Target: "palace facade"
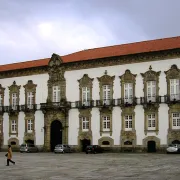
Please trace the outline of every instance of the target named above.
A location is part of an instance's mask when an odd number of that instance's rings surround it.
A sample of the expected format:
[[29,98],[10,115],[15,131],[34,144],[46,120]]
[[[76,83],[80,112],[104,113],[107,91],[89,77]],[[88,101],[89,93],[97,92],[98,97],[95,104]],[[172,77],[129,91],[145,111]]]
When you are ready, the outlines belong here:
[[72,145],[78,150],[82,150],[86,145],[90,144],[99,145],[105,148],[118,151],[130,150],[135,151],[162,151],[169,143],[180,143],[180,37],[168,38],[114,46],[86,50],[63,56],[53,54],[50,58],[5,65],[0,65],[0,144],[2,149],[6,149],[8,144],[11,144],[13,148],[18,148],[20,144],[27,142],[33,143],[43,150],[48,151],[52,151],[55,145],[60,143]]

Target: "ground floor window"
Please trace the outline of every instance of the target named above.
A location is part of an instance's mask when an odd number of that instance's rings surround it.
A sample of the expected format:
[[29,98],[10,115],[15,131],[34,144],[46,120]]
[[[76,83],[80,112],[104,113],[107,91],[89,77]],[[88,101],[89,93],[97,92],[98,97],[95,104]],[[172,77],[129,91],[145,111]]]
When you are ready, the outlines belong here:
[[127,131],[131,131],[132,129],[132,115],[125,115],[125,130]]
[[156,116],[155,118],[155,113],[151,113],[153,114],[149,114],[147,115],[148,125],[148,130],[155,130],[156,126],[156,118],[155,120]]
[[103,119],[103,131],[110,131],[110,116],[104,116]]
[[172,113],[172,129],[180,129],[180,113]]

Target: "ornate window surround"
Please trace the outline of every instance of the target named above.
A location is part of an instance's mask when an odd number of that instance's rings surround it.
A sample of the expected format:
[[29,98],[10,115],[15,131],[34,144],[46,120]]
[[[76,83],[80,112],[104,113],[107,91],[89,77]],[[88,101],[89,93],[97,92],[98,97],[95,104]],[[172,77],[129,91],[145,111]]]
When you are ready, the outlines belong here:
[[[148,132],[155,132],[157,136],[159,132],[159,113],[158,115],[159,109],[159,105],[146,105],[148,106],[144,107],[144,132],[146,136]],[[148,130],[148,114],[155,114],[155,130]]]
[[[110,135],[111,137],[113,132],[112,126],[113,128],[112,121],[112,108],[100,108],[100,135],[101,137],[103,133],[109,133]],[[103,117],[106,116],[110,116],[110,131],[103,131]]]
[[18,100],[17,101],[19,106],[20,98],[20,91],[21,85],[17,86],[19,85],[16,85],[16,81],[15,80],[11,86],[9,86],[9,103],[11,107],[12,105],[12,95],[13,93],[17,93],[17,96]]
[[179,79],[180,81],[180,69],[176,66],[178,65],[173,64],[169,70],[163,72],[166,74],[167,89],[167,96],[170,96],[170,79]]
[[3,117],[4,116],[0,115],[0,136],[4,135],[3,134]]
[[103,101],[103,85],[110,85],[110,100],[114,99],[113,98],[113,92],[114,94],[113,88],[115,76],[111,76],[107,75],[107,70],[106,70],[103,76],[97,78],[99,82],[99,86],[100,90],[99,95],[100,93],[100,100]]
[[34,97],[33,96],[34,100],[34,103],[32,105],[36,104],[36,89],[37,85],[33,83],[33,81],[32,80],[28,80],[27,84],[23,86],[25,89],[25,102],[26,106],[28,102],[27,101],[27,94],[28,92],[32,92]]
[[[25,123],[25,133],[27,134],[33,134],[35,131],[35,117],[34,113],[25,113],[25,119],[24,117]],[[32,120],[33,126],[32,132],[30,133],[28,131],[28,127],[27,129],[28,124],[28,120]]]
[[60,56],[56,54],[53,54],[49,62],[48,67],[49,65],[48,72],[49,76],[48,85],[48,95],[47,102],[52,102],[53,94],[53,86],[60,86],[60,96],[61,100],[66,100],[66,81],[64,77],[65,69],[62,65],[61,67],[62,60]]
[[[91,131],[91,117],[92,117],[91,113],[91,109],[86,109],[82,110],[84,109],[80,110],[79,108],[79,133],[82,134],[80,133],[85,133],[89,131],[90,133]],[[89,121],[89,130],[87,131],[83,131],[82,122],[82,117],[88,117]]]
[[[124,142],[128,141],[132,142],[132,145],[130,146],[135,146],[136,144],[136,137],[135,122],[135,111],[134,113],[135,106],[130,106],[132,107],[122,107],[121,118],[121,134],[120,143],[122,147],[127,146],[123,144],[125,143]],[[125,116],[127,115],[132,115],[132,131],[126,131],[125,128]]]
[[90,88],[90,102],[92,99],[92,94],[93,82],[94,78],[91,78],[87,75],[89,74],[84,74],[82,78],[78,80],[79,84],[79,101],[82,102],[82,89],[83,87],[87,87]]
[[125,98],[125,94],[124,93],[125,87],[124,87],[126,83],[132,83],[133,85],[133,99],[135,96],[135,92],[136,78],[137,75],[136,74],[132,74],[130,70],[128,68],[122,76],[119,76],[119,77],[121,81],[120,84],[121,82],[121,98],[125,99],[123,98]]
[[4,97],[5,87],[4,89],[0,83],[0,93],[2,96],[2,106],[4,106]]
[[156,72],[152,70],[152,68],[150,64],[149,70],[144,73],[141,73],[141,74],[143,78],[144,89],[143,87],[144,94],[145,100],[147,96],[147,82],[150,81],[155,81],[156,83],[156,97],[160,96],[159,95],[159,88],[160,90],[159,85],[159,78],[161,71]]
[[[18,136],[18,115],[10,115],[9,118],[9,136],[14,135]],[[15,120],[16,122],[16,133],[14,133],[11,131],[12,125],[12,121]]]
[[[114,146],[114,139],[113,139],[110,137],[101,137],[98,141],[98,145],[102,147],[110,147]],[[105,141],[108,141],[109,143],[109,145],[103,145],[104,140]]]

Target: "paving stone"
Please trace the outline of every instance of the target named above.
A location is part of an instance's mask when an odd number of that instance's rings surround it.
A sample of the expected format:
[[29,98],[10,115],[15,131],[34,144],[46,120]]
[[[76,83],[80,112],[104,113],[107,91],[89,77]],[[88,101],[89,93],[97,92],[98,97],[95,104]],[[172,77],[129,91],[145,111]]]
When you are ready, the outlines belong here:
[[143,179],[152,180],[156,179],[161,180],[180,180],[180,155],[154,154],[133,154],[115,153],[93,154],[89,154],[87,155],[83,153],[62,154],[44,153],[13,153],[13,158],[16,162],[16,165],[11,165],[11,163],[9,167],[6,166],[6,160],[3,152],[0,152],[0,180],[67,180],[132,180],[145,180]]

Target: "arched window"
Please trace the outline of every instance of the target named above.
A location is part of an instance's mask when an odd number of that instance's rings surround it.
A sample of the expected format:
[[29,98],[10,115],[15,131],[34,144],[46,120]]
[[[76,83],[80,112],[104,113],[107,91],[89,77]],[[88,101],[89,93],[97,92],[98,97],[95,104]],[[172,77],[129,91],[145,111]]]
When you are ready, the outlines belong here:
[[17,144],[16,143],[15,141],[11,141],[11,144],[12,146]]
[[124,145],[132,145],[132,142],[130,141],[126,141],[125,140]]
[[110,142],[108,141],[104,141],[103,140],[102,145],[110,145]]

